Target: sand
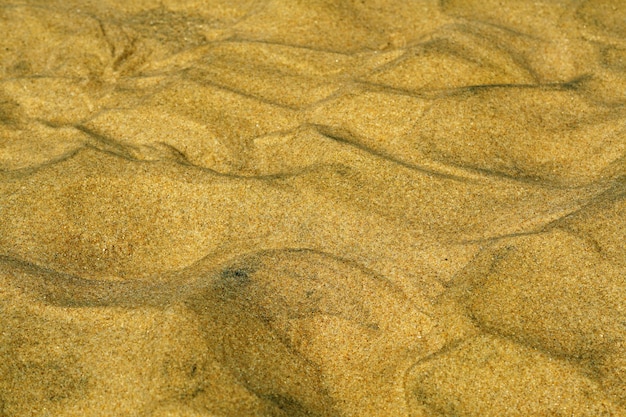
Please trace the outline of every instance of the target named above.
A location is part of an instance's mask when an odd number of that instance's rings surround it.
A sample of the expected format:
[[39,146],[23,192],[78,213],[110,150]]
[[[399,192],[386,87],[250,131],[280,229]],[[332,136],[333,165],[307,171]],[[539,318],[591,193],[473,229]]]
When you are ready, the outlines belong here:
[[419,0],[207,0],[69,0],[0,1],[0,417],[136,416],[141,417],[312,416],[476,417],[507,416],[626,416],[626,3],[616,0],[535,1]]

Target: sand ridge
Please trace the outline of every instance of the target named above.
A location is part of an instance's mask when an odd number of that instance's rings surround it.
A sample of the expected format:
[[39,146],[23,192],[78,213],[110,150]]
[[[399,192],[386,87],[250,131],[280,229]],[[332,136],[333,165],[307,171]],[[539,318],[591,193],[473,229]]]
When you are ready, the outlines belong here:
[[625,284],[626,194],[626,6],[611,0],[512,2],[460,0],[358,1],[213,1],[3,1],[0,9],[0,416],[529,416],[626,416]]

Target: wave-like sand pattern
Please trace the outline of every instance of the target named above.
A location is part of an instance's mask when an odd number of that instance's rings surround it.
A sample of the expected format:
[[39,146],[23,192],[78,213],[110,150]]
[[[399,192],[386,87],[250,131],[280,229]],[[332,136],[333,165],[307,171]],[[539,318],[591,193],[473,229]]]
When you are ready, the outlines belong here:
[[612,0],[512,2],[460,0],[370,1],[160,1],[3,1],[0,9],[0,416],[141,416],[160,417],[241,416],[626,416],[626,5]]

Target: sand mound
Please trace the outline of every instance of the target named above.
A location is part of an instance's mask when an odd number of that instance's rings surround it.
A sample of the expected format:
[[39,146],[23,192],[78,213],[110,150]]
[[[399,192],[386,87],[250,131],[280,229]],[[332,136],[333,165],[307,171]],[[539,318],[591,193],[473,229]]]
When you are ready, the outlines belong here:
[[626,23],[626,7],[619,1],[374,1],[198,0],[6,1],[0,10],[0,417],[19,416],[412,416],[626,416]]

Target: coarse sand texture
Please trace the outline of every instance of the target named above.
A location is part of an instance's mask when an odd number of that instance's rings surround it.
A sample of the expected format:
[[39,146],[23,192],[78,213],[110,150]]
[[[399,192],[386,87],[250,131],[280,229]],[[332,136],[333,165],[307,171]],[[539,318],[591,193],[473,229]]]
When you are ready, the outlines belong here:
[[617,0],[0,0],[0,417],[626,417],[626,2]]

